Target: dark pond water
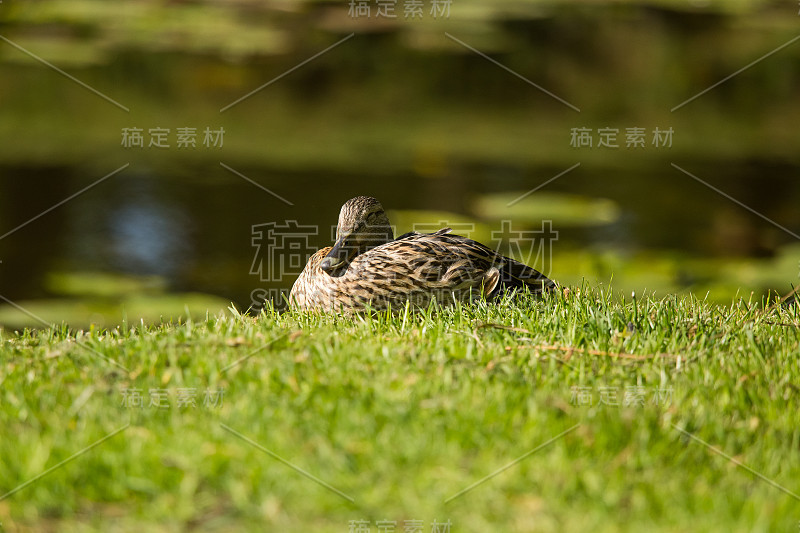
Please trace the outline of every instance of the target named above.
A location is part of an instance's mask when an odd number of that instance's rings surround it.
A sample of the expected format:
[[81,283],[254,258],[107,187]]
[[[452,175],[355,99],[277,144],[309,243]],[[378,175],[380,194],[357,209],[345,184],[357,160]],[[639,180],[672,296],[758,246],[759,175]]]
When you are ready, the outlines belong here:
[[[724,18],[656,10],[610,9],[507,20],[494,40],[454,24],[432,32],[436,39],[410,44],[403,31],[355,31],[352,38],[227,110],[219,110],[349,34],[318,29],[286,53],[233,60],[209,54],[119,48],[100,60],[64,68],[128,108],[128,112],[8,47],[1,50],[0,87],[3,102],[0,130],[0,294],[10,301],[81,298],[80,289],[67,289],[52,276],[102,272],[155,279],[164,293],[205,293],[247,308],[255,291],[288,289],[297,270],[296,261],[275,275],[280,258],[328,245],[341,202],[360,194],[376,195],[405,232],[410,222],[476,223],[481,237],[510,219],[515,229],[537,230],[547,218],[559,234],[541,268],[568,284],[596,278],[626,289],[704,290],[711,286],[725,287],[714,295],[722,301],[741,290],[788,292],[800,273],[800,180],[795,126],[800,115],[800,50],[790,47],[673,112],[674,107],[792,37],[768,18],[746,31]],[[262,239],[267,224],[285,225],[289,221],[313,227],[298,253]],[[146,146],[156,128],[167,128],[167,147],[124,147],[123,128],[142,128]],[[485,50],[527,80],[518,78],[450,38],[460,31],[458,39]],[[207,147],[202,143],[204,129],[225,129],[223,146]],[[178,128],[197,128],[195,148],[178,147]],[[576,127],[591,130],[593,147],[577,147],[571,143]],[[644,131],[643,147],[626,147],[626,134],[633,127]],[[673,130],[670,146],[653,146],[654,129]],[[602,128],[616,130],[616,147],[599,146]],[[513,210],[503,211],[509,200],[539,187]],[[8,35],[27,36],[30,49],[42,44],[17,26]],[[79,194],[75,194],[121,166],[128,167]]]
[[[441,213],[418,221],[435,223],[453,213],[478,221],[474,208],[476,197],[535,187],[557,173],[556,168],[522,172],[499,168],[475,169],[457,179],[425,179],[412,175],[382,176],[378,184],[371,176],[356,176],[276,173],[243,164],[237,169],[291,202],[291,206],[223,169],[196,168],[195,173],[216,173],[215,179],[191,185],[166,178],[156,171],[127,170],[2,239],[3,294],[10,299],[49,297],[45,279],[51,271],[107,271],[164,277],[170,290],[210,293],[245,305],[256,288],[289,288],[297,269],[288,267],[284,276],[275,276],[276,251],[259,248],[259,225],[273,223],[283,227],[290,220],[314,229],[296,231],[308,236],[306,253],[331,243],[331,229],[342,201],[359,194],[374,194],[391,210],[427,210]],[[620,212],[610,223],[581,225],[553,223],[559,234],[554,246],[550,273],[558,279],[558,255],[561,248],[680,251],[688,255],[723,258],[732,255],[770,256],[793,239],[781,230],[669,167],[644,175],[578,168],[561,182],[550,185],[545,190],[613,200]],[[3,170],[10,175],[27,176],[9,189],[13,198],[28,198],[26,202],[8,202],[5,211],[6,228],[12,229],[71,195],[82,182],[76,169],[34,169],[17,167]],[[795,212],[799,185],[795,179],[754,180],[742,168],[727,168],[727,180],[708,181],[731,192],[764,215],[778,221]],[[516,229],[538,229],[536,223],[517,221]],[[493,230],[500,230],[499,218],[485,222]],[[772,175],[790,172],[786,169],[770,168]],[[692,168],[700,175],[705,168],[700,163]],[[753,175],[766,170],[764,166],[751,170]],[[276,248],[290,255],[297,252]]]

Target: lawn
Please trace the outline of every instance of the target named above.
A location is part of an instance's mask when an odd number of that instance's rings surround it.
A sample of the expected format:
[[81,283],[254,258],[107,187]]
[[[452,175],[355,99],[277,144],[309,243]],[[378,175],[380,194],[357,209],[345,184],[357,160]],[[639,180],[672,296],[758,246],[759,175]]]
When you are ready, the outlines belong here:
[[159,325],[125,324],[113,329],[71,330],[66,326],[0,335],[0,531],[287,531],[291,532],[666,531],[797,531],[800,520],[800,308],[744,299],[722,307],[687,297],[613,296],[601,287],[584,287],[544,298],[346,318],[267,310],[256,319],[233,312],[204,320]]

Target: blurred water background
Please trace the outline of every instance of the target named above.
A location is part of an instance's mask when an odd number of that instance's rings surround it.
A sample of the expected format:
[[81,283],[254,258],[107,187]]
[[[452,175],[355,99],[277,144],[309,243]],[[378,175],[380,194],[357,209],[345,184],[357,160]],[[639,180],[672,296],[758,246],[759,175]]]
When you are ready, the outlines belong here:
[[[232,303],[245,310],[258,295],[274,296],[291,286],[299,267],[295,257],[329,243],[340,205],[361,193],[380,198],[401,234],[417,223],[448,223],[533,264],[563,283],[604,283],[618,292],[690,293],[724,304],[739,296],[787,293],[800,282],[800,134],[800,17],[796,3],[752,0],[726,1],[422,1],[418,12],[397,1],[392,19],[375,2],[323,1],[6,0],[0,4],[0,302],[0,323],[13,328],[65,321],[79,327],[214,313]],[[499,235],[504,231],[540,232],[543,220],[553,221],[548,246],[531,254]],[[320,229],[290,251],[264,235],[290,222]],[[179,145],[179,128],[195,128],[195,146]],[[132,128],[141,128],[144,146],[125,146]],[[577,146],[574,137],[582,128],[593,147]],[[644,141],[626,146],[637,131]],[[654,142],[655,130],[672,136]],[[753,62],[752,66],[702,93]]]

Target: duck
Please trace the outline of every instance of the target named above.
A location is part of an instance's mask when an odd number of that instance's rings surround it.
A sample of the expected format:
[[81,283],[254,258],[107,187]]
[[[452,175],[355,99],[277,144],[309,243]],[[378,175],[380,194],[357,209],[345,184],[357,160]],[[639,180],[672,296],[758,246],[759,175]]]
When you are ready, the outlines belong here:
[[395,238],[391,224],[380,202],[373,197],[359,196],[346,201],[339,212],[335,243],[312,254],[290,291],[289,304],[293,309],[332,312],[357,312],[369,309],[377,311],[402,308],[409,304],[416,307],[426,307],[434,301],[441,305],[470,302],[480,297],[491,302],[509,290],[539,294],[550,292],[557,284],[535,269],[508,257],[474,240],[453,234],[448,227],[432,233],[409,232]]

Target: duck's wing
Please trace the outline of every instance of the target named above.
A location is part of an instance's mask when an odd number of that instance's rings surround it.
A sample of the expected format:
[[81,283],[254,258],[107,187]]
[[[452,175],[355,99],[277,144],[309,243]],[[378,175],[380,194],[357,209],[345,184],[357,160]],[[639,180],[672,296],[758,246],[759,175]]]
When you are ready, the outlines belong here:
[[481,294],[488,296],[496,289],[500,279],[499,271],[487,260],[478,260],[450,242],[437,240],[433,235],[445,235],[444,230],[433,234],[416,234],[384,244],[356,257],[347,273],[362,288],[369,291],[373,298],[391,302],[410,301],[424,305],[432,299],[451,303],[454,299],[464,301]]
[[[423,236],[422,238],[444,243],[451,249],[455,249],[461,254],[480,268],[487,270],[492,267],[496,268],[499,272],[500,279],[493,296],[503,290],[528,288],[531,292],[537,293],[555,288],[556,284],[539,271],[525,264],[505,256],[478,242],[468,238],[448,233],[437,233]],[[489,267],[484,266],[488,263]]]
[[421,236],[434,236],[448,234],[452,232],[452,228],[447,227],[436,231],[436,232],[429,234],[425,234],[418,232],[414,231],[403,234],[395,239],[395,241],[403,240],[409,238],[413,238]]
[[430,234],[410,233],[356,256],[341,276],[331,276],[321,270],[319,265],[331,248],[325,248],[313,254],[292,289],[291,296],[293,305],[302,309],[318,309],[353,311],[370,306],[374,309],[396,308],[410,302],[415,305],[425,306],[433,300],[451,304],[454,300],[465,301],[479,295],[491,299],[504,290],[526,287],[532,292],[537,293],[555,286],[553,282],[535,269],[500,254],[476,241],[450,233],[449,227]]

